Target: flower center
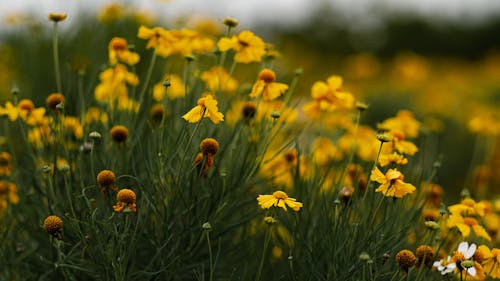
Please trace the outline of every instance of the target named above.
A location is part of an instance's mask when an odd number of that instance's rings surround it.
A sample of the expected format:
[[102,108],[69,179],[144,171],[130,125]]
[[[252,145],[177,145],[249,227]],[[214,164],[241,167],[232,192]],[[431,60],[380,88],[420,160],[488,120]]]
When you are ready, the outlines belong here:
[[277,191],[273,193],[273,196],[274,198],[280,200],[278,199],[282,199],[283,200],[288,198],[287,194],[285,192],[281,191]]
[[244,48],[244,47],[248,47],[250,44],[247,42],[241,39],[238,39],[238,42],[240,46]]
[[115,40],[112,45],[112,48],[116,51],[123,51],[127,49],[127,47],[125,41],[126,40]]
[[263,69],[259,74],[258,78],[259,80],[263,80],[266,83],[272,83],[276,80],[276,76],[274,72],[268,69]]
[[464,223],[469,226],[479,225],[478,224],[478,223],[476,219],[469,217],[464,217]]

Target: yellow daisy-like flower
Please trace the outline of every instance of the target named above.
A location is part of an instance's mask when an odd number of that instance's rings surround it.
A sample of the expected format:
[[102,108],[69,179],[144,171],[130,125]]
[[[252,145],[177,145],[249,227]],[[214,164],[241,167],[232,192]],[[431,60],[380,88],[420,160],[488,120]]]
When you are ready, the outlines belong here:
[[385,175],[376,167],[372,172],[370,179],[377,182],[381,184],[375,191],[377,192],[381,192],[384,196],[401,198],[406,195],[412,193],[417,189],[411,184],[403,182],[404,175],[396,169],[389,169]]
[[206,71],[201,74],[201,78],[207,86],[209,90],[213,91],[234,92],[238,87],[238,82],[228,74],[225,68],[216,66],[211,68],[210,70]]
[[414,138],[418,136],[421,125],[421,123],[415,119],[410,111],[406,110],[402,110],[397,113],[396,117],[388,118],[382,123],[378,125],[379,128],[390,131],[397,130],[403,132],[403,134],[409,138]]
[[449,217],[447,221],[447,227],[452,228],[456,226],[464,238],[470,235],[471,229],[477,237],[481,237],[491,242],[491,238],[483,226],[482,227],[475,218],[471,217],[464,217],[461,215],[456,213],[452,213]]
[[0,200],[8,202],[12,204],[18,204],[19,202],[19,197],[17,193],[17,187],[14,183],[6,181],[0,181]]
[[303,109],[307,116],[313,119],[317,119],[321,116],[320,112],[328,112],[330,113],[336,110],[341,109],[348,110],[353,108],[355,104],[354,96],[349,92],[342,89],[343,78],[339,76],[333,75],[328,78],[326,82],[320,81],[314,83],[311,89],[311,96],[313,100],[303,105]]
[[220,50],[224,52],[231,49],[235,51],[234,61],[239,63],[243,63],[260,62],[262,58],[266,53],[266,49],[265,42],[259,37],[255,35],[250,31],[246,30],[237,35],[233,36],[230,38],[221,38],[217,45]]
[[488,275],[489,276],[496,279],[500,278],[500,249],[494,248],[490,250],[489,248],[483,245],[480,245],[477,251],[483,252],[482,253],[483,257],[483,261],[482,263],[484,270]]
[[138,54],[134,52],[129,51],[127,44],[127,41],[123,38],[117,37],[113,37],[108,46],[109,60],[110,64],[115,64],[119,61],[125,62],[130,65],[134,65],[138,63],[140,59]]
[[404,157],[405,156],[397,153],[398,152],[394,152],[390,154],[381,154],[379,157],[379,163],[382,167],[386,166],[390,164],[402,165],[406,165],[408,163],[408,159]]
[[286,205],[291,208],[295,211],[299,211],[300,209],[303,205],[301,202],[297,202],[295,198],[290,198],[285,192],[281,191],[276,191],[271,195],[259,195],[257,199],[260,206],[264,209],[268,209],[273,206],[282,208],[286,211],[287,210]]
[[146,49],[152,48],[156,48],[160,46],[161,42],[166,40],[170,36],[169,35],[168,31],[160,27],[155,27],[151,29],[144,26],[140,26],[138,32],[138,38],[143,39],[149,40],[146,46]]
[[188,112],[181,117],[191,123],[195,123],[200,121],[204,117],[209,117],[212,122],[216,124],[224,120],[224,115],[218,111],[217,100],[215,100],[211,94],[207,94],[198,100],[198,105],[193,108]]
[[136,212],[136,196],[135,192],[130,189],[123,189],[118,192],[116,199],[117,197],[117,202],[115,206],[113,206],[114,211],[119,213],[124,211],[127,207],[131,212]]
[[6,101],[5,107],[0,106],[0,116],[7,116],[9,120],[13,122],[14,121],[18,118],[20,113],[18,107],[15,106],[11,103],[13,102],[8,101],[7,103]]
[[[163,80],[154,85],[153,90],[153,99],[158,102],[164,99],[165,95],[172,100],[186,96],[185,95],[185,86],[182,79],[179,75],[171,74],[165,74]],[[164,82],[168,81],[169,84],[168,87],[165,87]]]
[[286,90],[288,90],[288,85],[281,83],[276,83],[276,77],[275,73],[271,70],[266,68],[261,71],[258,76],[258,81],[254,85],[250,94],[250,97],[255,97],[262,96],[265,101],[273,100],[283,95]]
[[0,176],[10,176],[10,175],[12,171],[12,157],[10,153],[6,152],[1,152],[0,155]]

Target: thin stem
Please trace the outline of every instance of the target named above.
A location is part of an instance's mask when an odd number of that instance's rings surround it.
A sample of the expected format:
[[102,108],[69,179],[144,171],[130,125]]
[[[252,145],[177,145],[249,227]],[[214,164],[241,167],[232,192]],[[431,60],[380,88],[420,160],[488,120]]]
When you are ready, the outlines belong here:
[[[366,186],[368,189],[371,183],[371,175],[373,171],[376,167],[382,150],[382,147],[384,143],[385,142],[381,141],[380,144],[378,151],[377,156],[371,169],[369,174],[368,175],[368,181]],[[363,201],[364,201],[366,197],[367,192],[366,190],[363,196]]]
[[260,279],[266,255],[267,248],[269,244],[270,240],[270,237],[271,227],[269,224],[268,226],[265,237],[264,242],[262,254],[260,261],[258,270],[256,276],[255,281],[259,281]]
[[180,177],[181,172],[183,167],[183,164],[186,158],[188,150],[192,141],[202,122],[203,118],[203,117],[205,114],[206,109],[205,107],[201,114],[202,116],[202,117],[198,122],[196,126],[187,143],[183,153],[181,161],[179,165],[179,168],[176,179],[176,182],[179,183]]
[[[354,140],[347,164],[344,167],[339,183],[339,185],[342,185],[344,181],[346,175],[350,164],[352,163],[357,146],[357,136],[359,128],[360,119],[361,111],[357,110],[356,120],[355,124],[354,135]],[[378,161],[378,158],[380,154],[381,148],[382,147],[380,147],[375,164],[375,166]]]
[[143,103],[144,97],[148,87],[149,82],[151,78],[154,67],[156,60],[157,56],[156,51],[155,51],[152,56],[151,59],[145,79],[140,93],[139,100],[139,104],[142,105]]
[[206,237],[208,246],[209,254],[209,263],[210,271],[209,280],[212,281],[213,281],[213,257],[211,245],[209,234],[209,231],[207,230],[204,232],[206,233]]
[[59,63],[58,46],[58,37],[57,26],[57,22],[53,22],[53,39],[53,54],[54,64],[56,83],[57,87],[57,91],[62,94],[62,89],[61,76]]

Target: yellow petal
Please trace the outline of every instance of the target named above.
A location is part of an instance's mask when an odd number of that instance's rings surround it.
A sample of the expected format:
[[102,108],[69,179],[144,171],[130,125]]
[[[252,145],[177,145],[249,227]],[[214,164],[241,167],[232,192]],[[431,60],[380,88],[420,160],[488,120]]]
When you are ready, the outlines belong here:
[[196,106],[184,115],[183,114],[182,118],[191,123],[195,123],[201,120],[203,116],[203,111],[204,111],[203,107],[198,105],[199,106]]

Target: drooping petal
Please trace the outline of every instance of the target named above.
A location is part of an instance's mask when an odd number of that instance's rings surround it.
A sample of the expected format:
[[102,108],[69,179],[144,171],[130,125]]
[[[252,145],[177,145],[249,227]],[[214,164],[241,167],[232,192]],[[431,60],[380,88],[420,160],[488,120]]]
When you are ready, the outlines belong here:
[[182,116],[182,118],[191,123],[195,123],[201,120],[202,119],[204,110],[203,107],[198,105],[193,108],[188,112]]

